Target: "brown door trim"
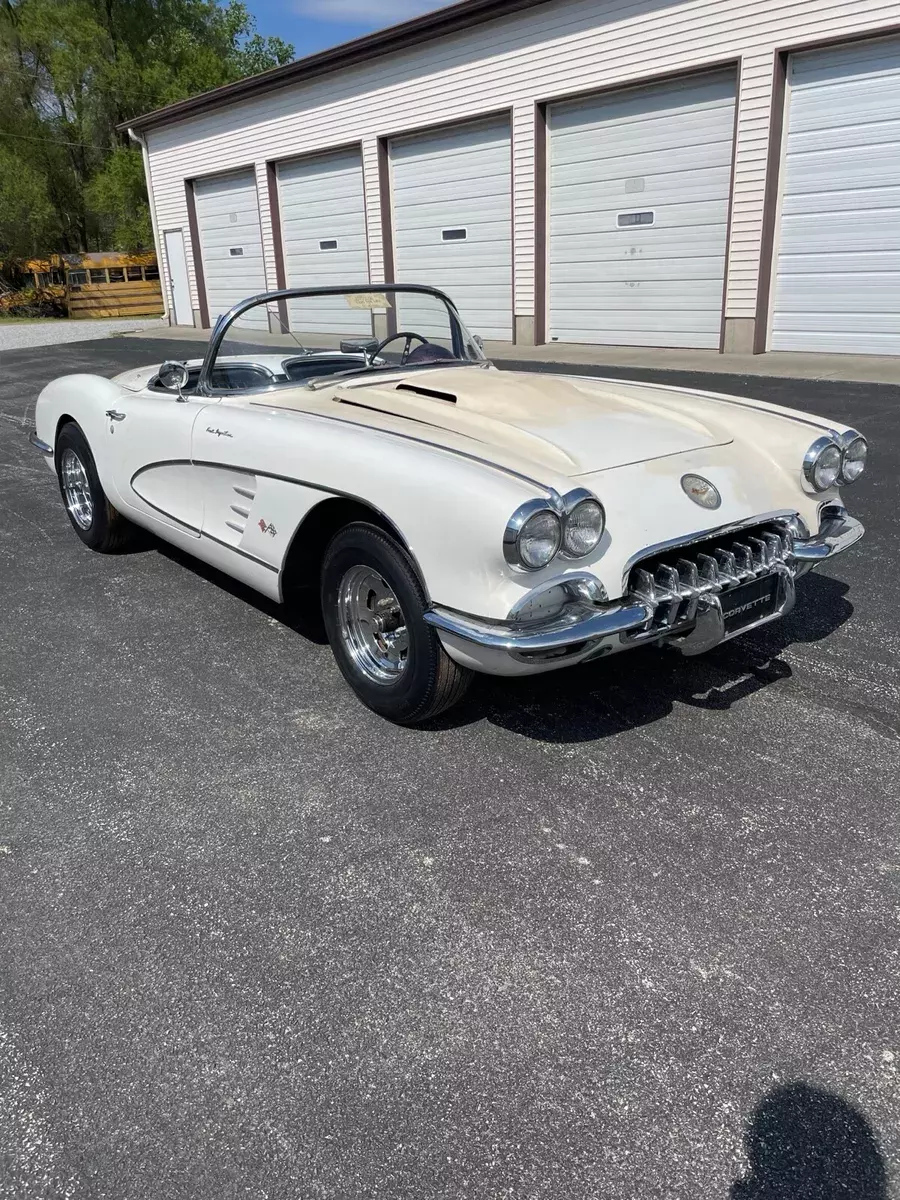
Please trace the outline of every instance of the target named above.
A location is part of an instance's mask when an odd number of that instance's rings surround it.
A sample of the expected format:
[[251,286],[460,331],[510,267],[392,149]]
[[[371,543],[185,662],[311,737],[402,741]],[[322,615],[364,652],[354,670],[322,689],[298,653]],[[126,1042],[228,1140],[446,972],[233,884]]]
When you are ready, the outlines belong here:
[[[276,279],[276,287],[279,291],[287,287],[282,233],[277,166],[276,161],[267,161],[265,165],[270,219],[272,232]],[[290,330],[289,319],[286,300],[282,299],[277,302],[279,320],[283,331]]]
[[784,130],[788,51],[776,51],[774,58],[773,77],[769,124],[769,136],[762,219],[761,240],[754,332],[753,353],[760,354],[767,350],[768,329],[774,259],[774,247],[777,222],[781,159]]
[[735,100],[732,147],[732,155],[726,224],[725,253],[724,263],[719,352],[724,353],[725,349],[727,301],[731,253],[731,241],[733,221],[738,133],[741,99],[742,60],[738,60],[735,87]]
[[538,103],[534,109],[534,314],[534,341],[536,345],[544,344],[547,339],[548,304],[547,281],[548,195],[547,150],[548,138],[547,105]]
[[205,282],[194,188],[192,179],[187,179],[184,184],[191,246],[201,323],[201,327],[206,329],[210,328],[209,308]]
[[[377,145],[378,183],[382,244],[383,270],[385,284],[395,283],[396,269],[394,255],[389,144],[388,137],[379,137]],[[387,311],[387,334],[392,335],[397,332],[396,307],[389,307]]]

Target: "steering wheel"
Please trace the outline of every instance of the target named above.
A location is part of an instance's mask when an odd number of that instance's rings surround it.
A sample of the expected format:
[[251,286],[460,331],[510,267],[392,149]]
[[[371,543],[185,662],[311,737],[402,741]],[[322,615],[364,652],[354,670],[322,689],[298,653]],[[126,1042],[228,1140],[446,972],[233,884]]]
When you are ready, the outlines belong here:
[[374,361],[393,340],[406,339],[400,355],[400,366],[405,365],[411,350],[413,338],[424,345],[429,344],[428,339],[414,332],[401,331],[389,336],[381,341],[371,352],[370,361]]

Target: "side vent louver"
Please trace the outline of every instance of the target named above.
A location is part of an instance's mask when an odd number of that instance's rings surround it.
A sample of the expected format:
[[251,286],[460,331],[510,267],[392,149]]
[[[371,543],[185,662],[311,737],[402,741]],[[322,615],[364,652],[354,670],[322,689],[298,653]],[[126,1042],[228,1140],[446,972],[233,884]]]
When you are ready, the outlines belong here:
[[232,491],[246,503],[232,502],[229,507],[229,511],[241,519],[226,518],[225,525],[242,537],[246,527],[246,523],[249,518],[251,506],[256,494],[255,489],[244,486],[234,485]]

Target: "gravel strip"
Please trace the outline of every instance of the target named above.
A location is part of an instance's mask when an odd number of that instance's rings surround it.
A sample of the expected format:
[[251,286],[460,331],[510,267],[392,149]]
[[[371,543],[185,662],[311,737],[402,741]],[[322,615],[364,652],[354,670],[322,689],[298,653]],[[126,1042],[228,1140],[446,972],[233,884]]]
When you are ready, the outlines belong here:
[[12,322],[8,324],[0,321],[0,351],[77,342],[105,338],[115,334],[143,331],[157,327],[162,323],[159,317],[139,319],[132,318],[87,320],[51,319],[29,323]]

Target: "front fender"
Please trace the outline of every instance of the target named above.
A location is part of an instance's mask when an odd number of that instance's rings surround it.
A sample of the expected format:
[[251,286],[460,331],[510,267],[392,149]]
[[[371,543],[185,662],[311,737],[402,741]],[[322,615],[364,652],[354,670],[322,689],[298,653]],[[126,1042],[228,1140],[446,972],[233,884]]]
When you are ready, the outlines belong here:
[[[123,394],[119,385],[104,377],[87,374],[62,376],[47,385],[38,396],[35,413],[36,436],[55,450],[57,433],[64,418],[70,418],[79,425],[94,453],[95,464],[104,490],[114,501],[118,495],[103,455],[99,451],[105,436],[107,422],[106,411],[116,407]],[[55,464],[55,458],[50,458],[51,463]]]

